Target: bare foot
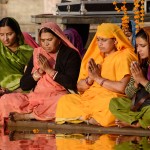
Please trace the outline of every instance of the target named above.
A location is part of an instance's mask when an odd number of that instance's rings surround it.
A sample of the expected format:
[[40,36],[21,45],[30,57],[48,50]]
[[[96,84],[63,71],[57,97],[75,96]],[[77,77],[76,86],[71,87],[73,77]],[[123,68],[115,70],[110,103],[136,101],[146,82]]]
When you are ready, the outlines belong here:
[[119,127],[121,128],[126,127],[130,127],[137,128],[141,127],[139,123],[137,122],[136,122],[132,124],[130,124],[126,122],[121,121],[117,119],[116,118],[115,124]]
[[9,117],[11,121],[15,121],[28,120],[35,119],[32,114],[22,114],[15,112],[11,112],[9,116]]
[[100,125],[94,118],[90,118],[88,121],[89,124],[96,125],[100,126]]
[[98,134],[87,134],[86,138],[84,139],[86,139],[86,143],[92,144],[96,143],[94,142],[97,141],[100,137],[102,135]]
[[123,135],[121,135],[117,137],[116,140],[116,144],[121,144],[122,143],[131,141],[135,143],[139,143],[141,139],[141,137],[139,136],[135,136],[129,135],[131,136],[124,135],[126,136]]

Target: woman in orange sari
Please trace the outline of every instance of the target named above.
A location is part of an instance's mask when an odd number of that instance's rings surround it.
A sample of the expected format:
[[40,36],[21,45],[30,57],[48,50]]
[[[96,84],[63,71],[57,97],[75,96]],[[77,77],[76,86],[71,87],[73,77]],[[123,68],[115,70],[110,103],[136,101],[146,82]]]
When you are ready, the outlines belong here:
[[[58,99],[63,95],[68,93],[68,89],[76,90],[76,83],[78,78],[80,66],[81,59],[78,50],[72,45],[58,25],[52,22],[42,23],[39,33],[40,47],[34,49],[33,58],[33,62],[34,66],[32,72],[32,77],[37,81],[34,90],[29,93],[15,93],[7,94],[3,95],[0,99],[0,124],[3,125],[4,123],[4,118],[8,117],[10,112],[14,112],[10,116],[11,119],[20,120],[24,120],[34,118],[32,119],[45,120],[51,120],[55,118],[55,111]],[[27,84],[31,84],[30,80]]]
[[82,61],[78,81],[77,87],[80,94],[71,94],[62,96],[59,101],[57,105],[56,114],[56,123],[61,124],[66,122],[75,123],[86,122],[91,124],[104,126],[106,127],[115,125],[115,118],[109,110],[109,102],[112,97],[116,97],[125,96],[124,91],[126,86],[129,81],[130,77],[130,64],[132,60],[137,60],[137,57],[131,44],[120,28],[120,27],[114,24],[108,23],[104,23],[98,26],[97,31]]

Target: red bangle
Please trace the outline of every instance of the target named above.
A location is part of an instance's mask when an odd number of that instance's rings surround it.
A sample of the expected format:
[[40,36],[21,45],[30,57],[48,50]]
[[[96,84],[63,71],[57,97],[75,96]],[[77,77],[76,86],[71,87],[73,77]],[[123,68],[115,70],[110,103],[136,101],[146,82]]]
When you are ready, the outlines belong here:
[[109,79],[103,79],[100,84],[100,86],[102,86],[106,80],[107,80]]
[[89,84],[88,82],[88,78],[89,78],[88,76],[85,80],[86,84],[89,86],[90,86],[94,83]]

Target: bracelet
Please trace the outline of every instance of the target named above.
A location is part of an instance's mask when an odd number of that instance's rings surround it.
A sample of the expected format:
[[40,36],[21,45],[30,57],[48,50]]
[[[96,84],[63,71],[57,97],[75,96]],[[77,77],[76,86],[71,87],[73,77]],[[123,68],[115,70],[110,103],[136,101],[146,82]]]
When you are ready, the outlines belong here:
[[[41,75],[38,70],[35,70],[32,75],[34,77],[32,78],[36,78],[38,79],[42,76]],[[35,74],[37,71],[38,75]]]
[[103,86],[104,82],[109,79],[103,79],[100,84],[100,86]]
[[57,71],[54,70],[52,75],[50,75],[52,79],[53,78],[56,76]]
[[52,78],[53,78],[53,81],[58,73],[58,71],[55,71],[55,73]]
[[86,84],[89,86],[90,86],[94,83],[89,84],[88,82],[88,78],[89,78],[88,76],[85,80]]

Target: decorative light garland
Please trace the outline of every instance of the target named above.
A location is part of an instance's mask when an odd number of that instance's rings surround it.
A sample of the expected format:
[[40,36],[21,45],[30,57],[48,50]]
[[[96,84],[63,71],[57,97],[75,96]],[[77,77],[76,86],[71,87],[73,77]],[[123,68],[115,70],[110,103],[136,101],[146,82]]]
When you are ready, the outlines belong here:
[[[144,4],[145,0],[134,0],[134,9],[133,7],[134,15],[134,20],[136,25],[135,29],[136,27],[136,32],[138,32],[140,28],[144,26],[144,15],[145,17]],[[123,7],[122,5],[120,9],[119,7],[118,9],[116,0],[113,2],[114,7],[115,5],[115,9],[118,13],[122,11],[123,11],[124,16],[120,19],[122,19],[122,29],[124,29],[129,27],[128,22],[129,24],[129,17],[127,13],[127,6],[126,8],[127,1],[125,0],[122,1]]]

